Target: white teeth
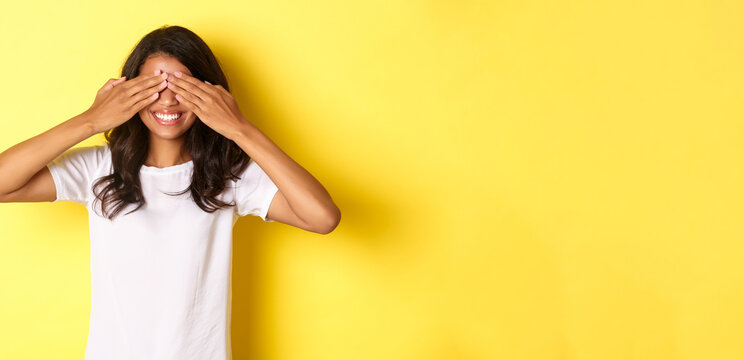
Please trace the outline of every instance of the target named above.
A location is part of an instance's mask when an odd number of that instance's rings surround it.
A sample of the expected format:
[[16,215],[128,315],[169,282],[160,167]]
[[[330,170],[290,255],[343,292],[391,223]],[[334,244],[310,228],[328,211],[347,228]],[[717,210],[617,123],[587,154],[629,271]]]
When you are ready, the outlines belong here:
[[155,117],[165,121],[171,121],[176,119],[180,117],[181,115],[181,113],[168,114],[154,113]]

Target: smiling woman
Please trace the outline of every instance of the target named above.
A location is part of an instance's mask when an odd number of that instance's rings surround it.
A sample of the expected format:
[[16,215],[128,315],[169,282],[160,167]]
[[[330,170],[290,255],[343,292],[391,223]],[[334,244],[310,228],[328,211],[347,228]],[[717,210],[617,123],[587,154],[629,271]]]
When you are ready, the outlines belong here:
[[[182,108],[169,89],[164,89],[160,94],[158,101],[148,108],[141,110],[139,115],[143,120],[146,119],[145,124],[153,135],[158,130],[149,120],[153,118],[158,121],[159,125],[173,125],[177,123],[185,130],[189,128],[193,123],[195,119],[195,115],[191,112]],[[176,71],[180,71],[191,72],[175,58],[167,55],[151,55],[141,67],[140,73],[152,73],[158,71],[168,73],[172,73]],[[183,114],[187,115],[182,118],[180,118]],[[145,114],[153,115],[151,117]]]
[[[242,115],[216,59],[203,40],[186,28],[168,25],[150,32],[139,42],[123,66],[121,78],[106,81],[88,110],[41,134],[16,145],[0,154],[0,201],[71,201],[85,206],[90,213],[91,273],[91,319],[85,356],[86,360],[104,359],[230,359],[232,227],[240,216],[254,215],[269,223],[276,221],[321,234],[330,233],[340,222],[340,212],[323,186]],[[105,144],[71,149],[74,144],[103,131]]]
[[[181,138],[192,126],[196,120],[196,115],[184,107],[175,97],[173,91],[166,87],[159,94],[158,100],[151,105],[139,111],[138,115],[142,122],[149,130],[150,156],[145,162],[151,166],[166,167],[171,159],[156,159],[152,157],[157,154],[166,154],[172,152],[178,144],[174,142]],[[149,56],[140,67],[139,73],[156,73],[160,72],[171,73],[178,71],[190,73],[189,69],[184,66],[178,59],[172,56],[161,54],[154,54]],[[190,157],[187,153],[182,157]]]
[[[101,179],[93,185],[102,191],[95,196],[104,204],[104,217],[116,216],[128,203],[136,203],[138,208],[144,204],[144,198],[138,195],[135,182],[117,182],[116,173],[129,173],[124,177],[133,178],[142,165],[163,168],[192,160],[196,163],[194,180],[185,191],[189,191],[197,205],[205,211],[210,212],[229,205],[216,197],[225,189],[227,179],[233,179],[248,166],[250,156],[239,148],[237,144],[198,120],[195,113],[188,109],[175,98],[175,94],[169,87],[160,90],[156,101],[140,110],[128,121],[106,132],[105,137],[110,144],[115,173]],[[124,64],[121,75],[130,78],[145,74],[184,72],[228,88],[226,78],[220,67],[216,58],[203,40],[186,28],[172,26],[155,30],[144,37],[137,45]],[[163,114],[177,112],[183,113],[183,119],[175,122],[161,120],[155,115],[157,111]],[[121,201],[127,198],[138,200],[133,202]]]

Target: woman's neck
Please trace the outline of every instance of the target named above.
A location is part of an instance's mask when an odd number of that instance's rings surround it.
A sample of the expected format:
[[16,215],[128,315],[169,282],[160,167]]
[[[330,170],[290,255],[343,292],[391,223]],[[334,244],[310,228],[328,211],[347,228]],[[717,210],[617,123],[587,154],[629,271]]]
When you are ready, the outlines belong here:
[[161,168],[182,164],[192,160],[192,157],[184,150],[183,141],[174,141],[170,140],[162,141],[153,141],[151,140],[148,155],[143,165]]

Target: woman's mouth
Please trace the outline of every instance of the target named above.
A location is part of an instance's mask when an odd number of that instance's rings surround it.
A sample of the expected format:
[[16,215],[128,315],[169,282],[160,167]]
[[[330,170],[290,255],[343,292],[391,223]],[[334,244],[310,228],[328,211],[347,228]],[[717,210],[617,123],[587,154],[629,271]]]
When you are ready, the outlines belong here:
[[165,112],[160,111],[150,112],[159,124],[167,126],[169,125],[173,125],[179,122],[183,116],[182,112],[171,111]]

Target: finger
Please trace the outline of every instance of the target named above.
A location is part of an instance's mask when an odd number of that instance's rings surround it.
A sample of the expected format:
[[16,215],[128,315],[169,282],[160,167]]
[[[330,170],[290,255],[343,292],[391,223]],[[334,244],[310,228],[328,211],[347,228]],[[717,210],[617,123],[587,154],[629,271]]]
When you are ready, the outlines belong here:
[[210,91],[209,86],[206,85],[201,81],[187,74],[184,74],[180,72],[174,72],[174,74],[168,77],[168,81],[173,83],[180,87],[185,89],[199,97],[203,100],[205,100],[211,95],[216,95]]
[[175,92],[178,98],[184,98],[188,101],[195,104],[201,108],[204,107],[204,100],[201,98],[195,95],[186,89],[182,88],[174,83],[169,81],[167,87]]
[[126,76],[123,76],[119,78],[112,82],[112,83],[114,86],[123,82],[126,81]]
[[155,92],[155,93],[135,103],[132,107],[137,112],[138,112],[145,107],[154,102],[159,98],[159,92]]
[[158,75],[150,74],[152,75],[141,74],[135,78],[131,80],[126,82],[122,87],[126,90],[125,92],[130,96],[142,90],[141,86],[144,84],[151,84],[143,88],[147,88],[158,83],[158,80],[162,81],[167,77],[167,73],[163,73]]
[[117,79],[111,83],[109,89],[114,87],[126,81],[126,76],[120,77],[122,78]]
[[204,80],[205,83],[211,86],[209,87],[212,88],[217,88],[217,92],[222,95],[226,94],[225,93],[224,88],[220,85],[219,84],[215,86],[206,80]]
[[128,83],[128,89],[133,89],[137,87],[150,81],[156,82],[157,78],[163,80],[167,77],[167,73],[163,72],[159,70],[155,70],[152,74],[148,75],[144,74],[141,74]]
[[144,79],[154,76],[155,75],[150,74],[150,75],[143,73],[141,73],[136,76],[129,79],[125,82],[123,87],[129,88],[130,87],[137,84],[138,83]]
[[[220,95],[221,96],[225,95],[224,94],[222,87],[219,84],[215,86],[206,80],[203,81],[210,86],[207,87],[211,90],[216,90],[216,93]],[[222,90],[220,90],[221,88]]]
[[119,79],[113,78],[109,78],[111,79],[107,80],[103,86],[104,87],[118,80]]
[[176,99],[191,111],[195,113],[198,117],[201,117],[202,111],[200,107],[195,103],[185,98],[179,94],[176,94]]
[[113,86],[110,85],[117,79],[108,79],[104,84],[99,90],[98,92],[100,93],[113,87]]
[[136,103],[144,99],[146,99],[152,96],[159,97],[159,95],[154,95],[160,93],[166,86],[166,81],[162,81],[162,82],[150,88],[144,90],[132,96],[130,101],[133,103]]
[[106,92],[104,91],[109,90],[112,88],[117,84],[121,82],[124,78],[123,76],[122,78],[116,79],[110,79],[103,85],[99,91],[99,93],[102,92]]
[[145,90],[150,89],[159,85],[163,82],[162,86],[167,85],[165,78],[167,77],[167,73],[161,73],[163,74],[150,76],[144,79],[137,84],[133,86],[126,90],[126,94],[131,97]]
[[219,84],[214,86],[219,89],[221,92],[229,97],[232,97],[232,94],[223,87]]
[[[163,80],[154,87],[149,88],[140,92],[135,96],[136,102],[132,106],[138,111],[157,100],[160,96],[160,92],[164,89],[166,85],[166,81]],[[160,70],[158,69],[153,72],[154,76],[162,75]]]
[[220,85],[219,84],[215,85],[206,80],[204,80],[204,84],[205,83],[211,86],[209,87],[212,88],[217,88],[218,92],[223,92],[221,91],[225,89]]

